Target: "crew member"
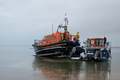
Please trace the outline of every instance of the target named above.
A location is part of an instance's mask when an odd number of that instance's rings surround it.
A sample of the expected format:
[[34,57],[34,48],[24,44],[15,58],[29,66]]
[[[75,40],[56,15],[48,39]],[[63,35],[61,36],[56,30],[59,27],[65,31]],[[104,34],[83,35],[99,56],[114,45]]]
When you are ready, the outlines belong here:
[[64,37],[63,36],[63,32],[61,35],[61,41],[63,41]]
[[73,39],[73,43],[77,42],[76,41],[74,37]]
[[105,36],[104,39],[104,45],[105,45],[107,40]]
[[66,41],[66,30],[63,34],[63,38],[65,39],[62,40]]
[[71,40],[70,39],[70,34],[71,33],[67,32],[67,41]]

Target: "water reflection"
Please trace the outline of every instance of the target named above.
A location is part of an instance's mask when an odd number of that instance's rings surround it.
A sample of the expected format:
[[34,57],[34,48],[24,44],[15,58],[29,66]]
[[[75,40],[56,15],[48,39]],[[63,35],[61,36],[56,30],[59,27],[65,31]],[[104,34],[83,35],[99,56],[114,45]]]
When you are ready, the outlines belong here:
[[75,80],[83,79],[87,80],[92,79],[102,79],[106,80],[110,78],[111,72],[111,66],[110,62],[101,62],[97,63],[91,62],[79,61],[75,61],[63,59],[57,59],[41,58],[35,58],[33,62],[33,67],[35,71],[38,71],[43,72],[41,73],[47,76],[56,78],[61,80],[62,79],[70,79],[68,80],[77,79]]
[[104,62],[94,63],[86,62],[85,65],[85,78],[88,79],[102,79],[106,80],[110,79],[111,73],[111,63],[109,62]]

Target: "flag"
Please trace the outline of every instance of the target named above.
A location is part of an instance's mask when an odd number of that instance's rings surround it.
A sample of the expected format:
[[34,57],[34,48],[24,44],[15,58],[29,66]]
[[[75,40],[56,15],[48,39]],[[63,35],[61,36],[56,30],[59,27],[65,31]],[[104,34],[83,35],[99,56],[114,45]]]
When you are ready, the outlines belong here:
[[68,24],[68,18],[67,20],[67,26]]

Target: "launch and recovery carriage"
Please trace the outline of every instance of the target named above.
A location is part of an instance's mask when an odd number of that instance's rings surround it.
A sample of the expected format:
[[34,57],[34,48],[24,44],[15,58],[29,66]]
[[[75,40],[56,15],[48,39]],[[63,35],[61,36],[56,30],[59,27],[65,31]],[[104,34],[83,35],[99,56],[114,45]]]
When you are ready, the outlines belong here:
[[84,42],[82,42],[86,45],[84,47],[85,53],[84,51],[84,56],[83,60],[94,61],[107,61],[111,59],[111,42],[106,42],[106,37],[102,38],[89,38]]

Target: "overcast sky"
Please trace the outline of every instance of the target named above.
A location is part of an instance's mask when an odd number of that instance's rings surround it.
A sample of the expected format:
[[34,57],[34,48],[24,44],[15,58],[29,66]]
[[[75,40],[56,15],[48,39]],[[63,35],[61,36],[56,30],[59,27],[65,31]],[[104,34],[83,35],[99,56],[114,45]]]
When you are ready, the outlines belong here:
[[53,31],[56,32],[58,25],[61,23],[65,16],[65,12],[67,14],[68,22],[68,29],[71,34],[76,34],[78,31],[80,34],[80,41],[82,42],[86,40],[87,38],[102,37],[106,36],[108,41],[112,42],[112,46],[119,46],[120,48],[120,0],[0,0],[0,45],[29,45],[33,44],[34,39],[42,39],[44,35],[46,35],[52,33],[52,23],[53,25]]

